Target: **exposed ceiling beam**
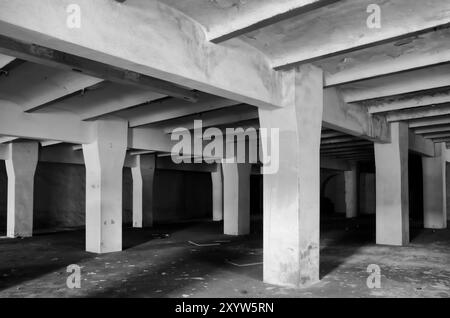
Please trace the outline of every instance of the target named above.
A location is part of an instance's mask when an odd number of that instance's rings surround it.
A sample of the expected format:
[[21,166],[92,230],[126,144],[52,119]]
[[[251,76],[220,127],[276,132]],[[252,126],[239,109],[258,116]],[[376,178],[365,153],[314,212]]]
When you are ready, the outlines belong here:
[[435,155],[435,147],[433,142],[424,138],[421,136],[417,135],[410,131],[409,134],[409,150],[416,153],[429,157],[434,157]]
[[418,109],[414,109],[392,112],[391,112],[386,115],[388,123],[389,122],[406,121],[416,119],[422,119],[428,117],[433,117],[437,116],[450,115],[450,104],[445,104],[441,105],[426,107],[422,107]]
[[[147,88],[172,97],[178,90],[184,98],[192,98],[191,93],[166,83],[156,82],[155,78],[244,103],[266,108],[283,107],[286,102],[283,95],[283,88],[280,79],[283,75],[273,70],[264,54],[238,41],[231,41],[225,45],[217,45],[209,42],[201,26],[190,18],[176,10],[158,1],[140,1],[134,5],[123,5],[108,1],[77,0],[77,4],[82,8],[84,16],[83,35],[66,27],[65,8],[60,2],[48,1],[42,2],[23,0],[8,1],[0,0],[0,29],[2,34],[28,43],[32,43],[62,52],[69,52],[87,60],[108,73],[97,77],[128,82],[134,84],[149,84]],[[24,51],[28,54],[37,52],[39,58],[47,58],[48,50],[25,46],[16,51]],[[115,67],[104,70],[101,62]],[[35,12],[45,13],[45,19]],[[72,68],[80,69],[80,62]],[[6,45],[12,43],[1,43],[0,47]]]
[[0,55],[0,69],[1,69],[13,61],[15,58],[13,57],[1,54]]
[[[91,90],[87,90],[84,94],[78,94],[47,105],[49,108],[63,109],[78,114],[82,120],[89,120],[113,113],[132,107],[146,103],[166,97],[165,95],[161,95],[148,90],[144,90],[138,87],[113,83],[107,83]],[[177,99],[175,100],[180,103],[187,103],[192,106],[193,103],[181,101]],[[142,107],[152,107],[150,104]]]
[[373,145],[355,146],[341,146],[337,145],[336,147],[332,148],[322,148],[321,146],[321,153],[327,153],[337,151],[354,151],[354,150],[358,151],[358,150],[362,151],[366,151],[372,149],[373,151]]
[[340,85],[344,84],[387,75],[426,67],[443,63],[449,62],[450,48],[450,28],[443,28],[419,35],[415,35],[411,37],[364,49],[335,56],[314,63],[325,71],[325,87]]
[[385,97],[411,93],[418,91],[423,91],[450,86],[450,64],[445,64],[423,69],[416,70],[368,80],[341,86],[341,90],[345,101],[349,103],[357,102]]
[[0,52],[12,55],[22,59],[37,63],[42,64],[67,71],[74,71],[90,76],[121,84],[137,86],[158,93],[171,96],[193,102],[197,101],[195,93],[189,90],[164,81],[135,72],[120,68],[115,67],[74,55],[55,50],[50,48],[22,42],[0,35]]
[[353,137],[338,137],[336,138],[331,138],[326,140],[322,140],[321,143],[323,145],[334,144],[343,143],[353,141],[356,139]]
[[62,142],[60,141],[42,141],[41,143],[42,147],[48,147],[60,144],[62,144]]
[[323,124],[324,127],[373,141],[384,142],[390,142],[390,132],[386,120],[383,116],[378,116],[369,114],[366,108],[357,105],[345,103],[341,94],[336,88],[329,88],[324,90],[324,101]]
[[199,99],[197,103],[189,103],[173,99],[166,99],[158,101],[139,107],[118,113],[117,115],[127,119],[130,123],[130,127],[136,127],[168,120],[223,108],[240,104],[235,101],[201,93],[198,96]]
[[339,147],[366,146],[373,145],[373,143],[369,141],[365,140],[353,140],[349,142],[347,142],[336,144],[323,144],[321,145],[321,149],[334,149]]
[[22,106],[24,111],[29,112],[39,109],[43,105],[60,98],[101,82],[104,80],[71,71],[61,70],[27,62],[22,64],[15,68],[4,78],[0,82],[0,99],[5,99]]
[[321,137],[323,139],[329,138],[338,137],[343,135],[343,133],[338,132],[334,132],[333,131],[329,132],[322,132]]
[[448,132],[433,133],[429,134],[422,134],[423,138],[428,139],[434,139],[441,138],[450,137],[450,131],[446,131]]
[[433,142],[436,143],[446,143],[450,142],[450,137],[446,138],[441,138],[433,139]]
[[[312,12],[299,18],[295,17],[250,33],[245,37],[246,41],[266,53],[272,59],[274,68],[285,68],[300,63],[315,61],[332,56],[394,41],[429,32],[436,28],[448,25],[450,21],[450,3],[445,0],[414,1],[406,0],[342,0],[337,3]],[[369,5],[379,5],[381,16],[381,28],[370,28],[366,23],[370,14],[367,11]]]
[[68,113],[24,113],[20,106],[13,104],[9,102],[0,100],[0,107],[1,111],[0,120],[0,135],[4,135],[29,139],[40,140],[57,140],[72,143],[89,143],[93,141],[92,127],[91,123],[80,121],[78,116]]
[[448,103],[450,103],[450,92],[447,88],[445,92],[427,93],[417,93],[410,96],[403,96],[386,101],[374,102],[368,105],[369,113],[373,114],[387,112],[426,106]]
[[279,2],[276,1],[265,3],[257,8],[253,11],[246,14],[236,14],[230,15],[226,22],[226,23],[208,28],[207,35],[210,41],[214,43],[220,43],[235,37],[237,37],[264,27],[317,9],[336,2],[340,0],[291,0],[287,1]]
[[409,126],[411,129],[416,128],[427,127],[441,125],[446,125],[450,124],[450,117],[444,116],[440,117],[435,117],[418,119],[409,121]]
[[15,137],[11,137],[7,136],[9,137],[0,137],[0,144],[3,144],[11,142],[16,140],[20,138]]
[[258,111],[254,107],[248,106],[238,106],[214,111],[184,118],[173,120],[166,123],[162,123],[157,127],[162,127],[165,133],[171,133],[174,129],[179,128],[185,128],[189,130],[194,130],[194,120],[201,120],[203,128],[223,126],[229,124],[233,124],[237,122],[247,121],[251,120],[258,119]]
[[414,129],[414,132],[417,134],[426,134],[442,132],[450,132],[450,125],[445,125],[447,126],[440,126],[434,127],[434,126],[422,128],[418,128]]

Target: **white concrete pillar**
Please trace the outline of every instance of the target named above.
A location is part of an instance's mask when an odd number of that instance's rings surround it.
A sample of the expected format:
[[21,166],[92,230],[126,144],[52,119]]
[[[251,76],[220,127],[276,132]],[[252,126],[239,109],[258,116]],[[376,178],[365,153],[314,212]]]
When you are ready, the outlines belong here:
[[[279,147],[279,169],[274,173],[268,174],[268,169],[263,168],[264,178],[264,281],[276,285],[295,287],[304,287],[319,281],[320,194],[320,147],[323,107],[323,71],[311,65],[304,65],[299,68],[285,72],[283,76],[285,91],[285,107],[275,110],[267,110],[259,109],[261,129],[268,129],[267,134],[271,137],[271,129],[279,129],[279,141],[269,137],[270,145],[278,143]],[[262,150],[265,154],[269,155],[273,147],[265,145],[263,140]]]
[[352,165],[351,170],[344,172],[345,186],[345,192],[346,214],[346,218],[353,218],[357,216],[358,212],[358,168],[356,163]]
[[211,173],[212,182],[213,210],[213,221],[222,221],[223,219],[223,186],[222,173],[222,169],[221,165],[218,165],[217,169],[218,170]]
[[8,179],[7,210],[7,236],[11,238],[20,237],[31,237],[33,230],[33,215],[34,193],[34,179],[38,158],[38,151],[39,147],[37,142],[15,142],[8,145],[8,159],[5,161]]
[[153,198],[154,180],[156,164],[156,156],[152,153],[147,155],[140,155],[136,156],[136,166],[132,167],[133,187],[133,227],[138,228],[149,227],[153,227]]
[[86,168],[86,248],[87,252],[102,253],[114,252],[122,250],[122,190],[123,168],[127,147],[127,137],[128,125],[126,121],[109,119],[96,121],[96,140],[90,144],[83,145],[83,151]]
[[383,144],[375,143],[376,177],[376,240],[377,244],[400,246],[409,243],[409,197],[408,174],[409,129],[407,123],[391,123],[391,143],[387,144]]
[[446,181],[446,143],[441,143],[439,144],[435,144],[435,157],[431,158],[423,157],[422,161],[423,171],[423,191],[424,213],[424,227],[430,229],[443,229],[447,228],[447,214]]
[[229,235],[246,235],[250,233],[250,186],[251,164],[245,163],[222,163],[223,177],[223,192],[224,226],[224,234]]

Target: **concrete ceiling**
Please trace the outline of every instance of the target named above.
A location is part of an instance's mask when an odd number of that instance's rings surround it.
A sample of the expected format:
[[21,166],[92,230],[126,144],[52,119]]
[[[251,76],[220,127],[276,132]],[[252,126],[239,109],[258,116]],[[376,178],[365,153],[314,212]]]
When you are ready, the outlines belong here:
[[[113,72],[102,65],[93,64],[83,59],[84,51],[72,52],[70,59],[50,61],[22,52],[12,56],[32,61],[13,67],[0,82],[0,98],[22,106],[26,113],[69,113],[85,121],[112,114],[129,120],[131,128],[149,126],[166,129],[177,123],[205,115],[216,123],[215,114],[221,117],[221,126],[230,117],[230,125],[240,118],[247,123],[257,118],[256,107],[253,114],[248,114],[246,103],[260,107],[279,102],[277,81],[279,73],[288,67],[310,62],[324,70],[326,92],[334,88],[342,100],[341,105],[327,105],[332,112],[340,106],[346,126],[353,119],[358,125],[371,118],[410,122],[411,131],[431,142],[441,141],[450,135],[450,124],[448,106],[450,102],[450,28],[450,2],[443,0],[412,1],[408,0],[342,0],[338,1],[328,0],[163,0],[155,1],[129,0],[118,5],[117,12],[133,18],[130,22],[129,42],[135,36],[143,34],[147,36],[135,45],[143,46],[138,50],[127,50],[124,54],[141,56],[140,63],[145,64],[148,55],[168,65],[162,80],[174,79],[173,83],[154,83],[152,77],[146,77],[145,86],[132,80],[138,78],[138,73],[129,74],[124,65],[136,71],[142,69],[139,63],[121,63],[119,72],[115,69],[114,58],[109,58]],[[334,148],[342,148],[344,154],[349,150],[348,127],[327,132],[325,154],[340,155]],[[367,5],[377,3],[381,8],[383,28],[370,30],[367,26]],[[159,45],[148,45],[147,37],[152,38],[156,33],[151,27],[172,27],[171,20],[175,26],[155,39]],[[73,65],[64,65],[64,61],[71,61],[78,53],[84,74],[71,71]],[[0,54],[0,68],[6,68],[14,62],[14,57]],[[111,35],[109,27],[97,29],[97,42],[101,40],[101,32]],[[364,142],[360,150],[371,156],[373,150]],[[361,141],[362,133],[352,130],[354,142]],[[186,87],[181,87],[181,78],[190,76],[191,80],[185,81]],[[256,87],[263,94],[251,94]],[[153,90],[155,85],[168,94]],[[135,20],[146,21],[138,27]],[[146,53],[153,47],[158,47],[157,51]],[[155,20],[161,14],[165,20]],[[183,74],[172,74],[174,69]],[[202,89],[192,91],[196,85]],[[221,68],[212,70],[217,64]],[[24,90],[17,90],[19,84]]]

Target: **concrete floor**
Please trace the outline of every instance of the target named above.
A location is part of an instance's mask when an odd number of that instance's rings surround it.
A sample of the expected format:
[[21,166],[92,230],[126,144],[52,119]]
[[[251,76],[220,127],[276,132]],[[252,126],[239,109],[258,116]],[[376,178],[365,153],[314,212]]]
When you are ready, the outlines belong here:
[[[321,252],[321,282],[307,289],[297,290],[276,287],[262,283],[262,254],[261,221],[254,221],[252,235],[244,238],[232,238],[221,235],[221,224],[208,222],[161,226],[156,229],[124,229],[124,252],[97,256],[84,252],[84,231],[75,231],[38,235],[29,239],[0,239],[0,297],[250,297],[450,297],[450,230],[437,231],[423,230],[414,233],[412,243],[406,247],[394,247],[376,246],[374,242],[373,219],[359,218],[349,221],[341,219],[327,220],[322,227]],[[66,266],[77,263],[82,269],[82,289],[71,290],[66,287]],[[369,274],[365,271],[370,263],[381,266],[381,289],[370,290],[365,283]],[[187,241],[199,244],[220,241],[220,246],[195,246]],[[156,234],[171,234],[166,238],[160,238]],[[254,264],[250,266],[237,266],[232,264],[243,265]]]

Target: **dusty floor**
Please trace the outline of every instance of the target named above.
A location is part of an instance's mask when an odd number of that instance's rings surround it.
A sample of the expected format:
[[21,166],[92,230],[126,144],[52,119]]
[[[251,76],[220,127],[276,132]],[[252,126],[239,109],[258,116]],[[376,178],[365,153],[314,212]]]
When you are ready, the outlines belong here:
[[[321,246],[321,282],[307,289],[299,290],[280,288],[262,283],[262,255],[261,222],[254,222],[252,235],[244,238],[232,238],[221,235],[221,224],[211,222],[162,226],[152,230],[124,229],[124,252],[98,256],[84,252],[84,231],[76,231],[39,235],[29,239],[0,239],[0,297],[203,297],[450,297],[450,230],[437,231],[425,230],[414,232],[412,243],[406,247],[387,247],[374,245],[373,220],[365,218],[348,221],[344,220],[330,220],[323,224]],[[66,266],[77,263],[82,269],[82,289],[71,290],[66,287]],[[365,283],[369,275],[366,271],[369,264],[378,264],[381,269],[381,289],[369,289]],[[170,233],[169,238],[157,238],[158,233]],[[198,244],[221,244],[214,246],[195,246],[188,240]]]

